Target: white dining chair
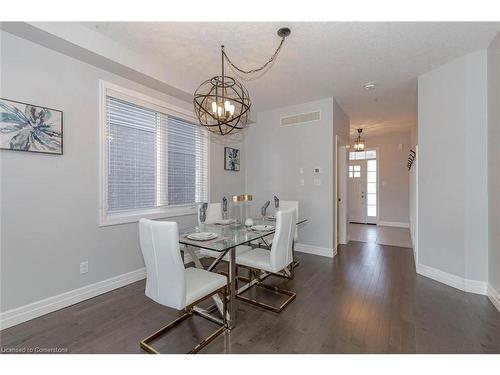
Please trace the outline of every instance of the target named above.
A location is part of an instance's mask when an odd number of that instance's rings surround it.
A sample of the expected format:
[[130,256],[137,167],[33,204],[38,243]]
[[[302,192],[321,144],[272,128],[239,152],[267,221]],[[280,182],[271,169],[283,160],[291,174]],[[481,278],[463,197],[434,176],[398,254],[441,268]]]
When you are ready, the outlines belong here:
[[[282,211],[293,209],[296,211],[296,217],[298,220],[299,216],[299,202],[297,201],[288,201],[280,200],[279,210],[284,210]],[[296,225],[294,227],[294,241],[297,242],[298,238],[298,229]]]
[[[208,204],[206,212],[206,218],[204,224],[215,224],[217,221],[222,220],[222,204],[220,203],[208,203]],[[203,224],[200,221],[200,215],[198,215],[198,220],[199,224]],[[201,209],[201,205],[200,208],[198,209]]]
[[166,326],[141,341],[140,346],[145,352],[158,354],[157,350],[151,346],[151,343],[197,312],[192,308],[205,299],[218,293],[222,294],[223,308],[221,327],[188,352],[196,353],[219,335],[224,332],[227,326],[226,317],[226,290],[228,283],[226,277],[219,274],[196,268],[185,268],[180,255],[178,227],[176,222],[156,221],[140,218],[139,225],[140,246],[146,267],[146,284],[145,293],[147,297],[162,305],[179,310],[185,310],[184,314]]
[[292,250],[294,231],[297,220],[297,214],[295,209],[289,210],[279,210],[276,215],[276,226],[274,240],[271,247],[271,251],[260,248],[255,248],[236,257],[236,262],[238,266],[242,266],[250,270],[250,278],[246,281],[252,286],[261,287],[272,290],[276,293],[288,296],[281,306],[277,307],[249,298],[239,293],[237,298],[249,303],[259,306],[277,313],[281,312],[285,307],[295,299],[297,293],[264,284],[260,281],[263,272],[274,274],[279,274],[285,271],[293,262],[293,255]]
[[[279,207],[278,211],[281,210],[286,210],[295,209],[297,214],[297,219],[299,216],[299,201],[287,201],[279,200]],[[274,234],[269,235],[261,239],[257,240],[252,244],[265,248],[270,248],[273,242]],[[295,225],[294,240],[296,243],[298,239],[298,230]]]

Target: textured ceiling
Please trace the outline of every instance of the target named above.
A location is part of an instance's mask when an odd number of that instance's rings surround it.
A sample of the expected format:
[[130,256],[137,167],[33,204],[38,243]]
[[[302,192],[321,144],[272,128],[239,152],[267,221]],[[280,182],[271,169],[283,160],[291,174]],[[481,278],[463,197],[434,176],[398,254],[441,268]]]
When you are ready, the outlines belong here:
[[[352,127],[367,126],[371,128],[407,126],[416,122],[417,88],[417,76],[461,55],[486,47],[500,29],[500,23],[394,23],[346,22],[315,23],[311,22],[295,23],[222,23],[164,22],[152,23],[122,22],[84,23],[84,25],[121,43],[134,50],[143,52],[146,58],[160,59],[166,69],[182,76],[187,83],[183,89],[193,92],[202,81],[220,73],[220,45],[225,44],[228,55],[235,63],[246,69],[255,67],[267,61],[279,42],[276,32],[279,27],[288,26],[292,31],[275,65],[263,76],[258,79],[245,82],[254,104],[254,112],[300,103],[330,96],[334,96],[350,117]],[[375,91],[365,91],[362,86],[369,81],[378,82]]]
[[353,140],[358,136],[357,128],[363,128],[362,137],[366,137],[377,136],[391,133],[410,132],[413,125],[411,124],[367,124],[363,126],[351,125],[350,132],[350,139]]

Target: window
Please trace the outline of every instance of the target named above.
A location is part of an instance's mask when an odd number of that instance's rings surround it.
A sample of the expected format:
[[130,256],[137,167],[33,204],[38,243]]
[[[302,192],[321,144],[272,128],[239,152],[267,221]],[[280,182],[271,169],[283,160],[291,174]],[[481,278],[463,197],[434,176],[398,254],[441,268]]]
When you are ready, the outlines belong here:
[[141,217],[159,218],[187,214],[196,212],[195,204],[208,200],[208,139],[203,129],[194,124],[194,120],[189,113],[166,105],[151,98],[102,82],[101,166],[101,225],[107,225],[135,221]]
[[352,152],[354,151],[349,152],[349,160],[363,160],[376,159],[377,155],[376,154],[376,150],[374,149],[369,149],[371,150]]
[[352,178],[360,178],[361,176],[361,166],[359,165],[350,165],[349,168],[349,177]]
[[367,207],[367,216],[372,217],[377,217],[377,200],[376,196],[377,182],[377,160],[368,160],[367,163],[367,203],[366,201]]

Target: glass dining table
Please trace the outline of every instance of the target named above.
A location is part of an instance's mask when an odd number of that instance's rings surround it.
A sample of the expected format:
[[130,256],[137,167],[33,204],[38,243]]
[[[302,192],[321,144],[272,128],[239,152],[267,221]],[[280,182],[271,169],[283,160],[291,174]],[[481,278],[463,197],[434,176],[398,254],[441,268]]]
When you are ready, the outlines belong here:
[[[181,228],[179,232],[179,243],[185,245],[183,251],[190,255],[196,267],[210,271],[214,270],[225,255],[229,254],[229,267],[228,271],[229,283],[229,296],[227,316],[228,328],[234,328],[236,323],[236,311],[235,302],[237,290],[236,269],[236,246],[247,245],[252,242],[274,234],[276,221],[269,219],[253,219],[253,225],[267,225],[272,226],[272,229],[265,231],[256,231],[243,225],[229,224],[225,225],[215,224],[202,224],[195,226]],[[203,266],[195,251],[196,248],[210,250],[214,256],[213,260],[208,267]],[[186,236],[198,232],[211,232],[217,234],[216,238],[212,240],[202,241],[189,240]],[[219,322],[222,322],[209,313],[214,310],[207,310],[199,307],[195,307],[198,314],[202,315],[211,320]],[[222,302],[216,294],[213,298],[215,303],[213,307],[218,309],[222,314]],[[307,220],[302,218],[297,221],[297,225],[304,224]]]

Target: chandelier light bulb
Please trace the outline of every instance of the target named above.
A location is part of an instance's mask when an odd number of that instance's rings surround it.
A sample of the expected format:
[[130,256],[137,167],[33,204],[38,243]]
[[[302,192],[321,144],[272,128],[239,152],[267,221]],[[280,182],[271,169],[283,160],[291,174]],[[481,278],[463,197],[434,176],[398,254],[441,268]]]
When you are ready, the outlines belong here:
[[215,114],[217,114],[217,104],[214,100],[212,103],[212,112]]

